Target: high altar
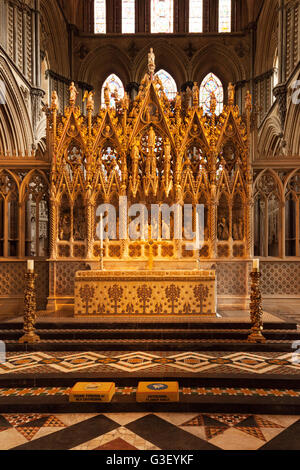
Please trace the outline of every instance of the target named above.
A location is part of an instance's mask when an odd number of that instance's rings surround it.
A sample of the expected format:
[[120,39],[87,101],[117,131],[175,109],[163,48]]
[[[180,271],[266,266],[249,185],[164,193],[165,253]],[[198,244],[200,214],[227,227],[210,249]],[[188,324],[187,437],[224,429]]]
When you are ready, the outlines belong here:
[[[249,148],[251,97],[247,92],[245,121],[240,115],[238,107],[234,105],[234,88],[230,83],[228,89],[228,102],[220,115],[216,115],[216,97],[211,94],[210,113],[205,115],[199,104],[199,90],[197,85],[183,93],[178,93],[173,100],[168,99],[159,78],[155,74],[155,57],[151,50],[148,61],[148,71],[141,82],[138,95],[131,101],[126,93],[122,99],[106,87],[104,95],[105,106],[94,116],[93,92],[85,93],[86,113],[82,114],[76,103],[77,91],[73,82],[70,88],[70,101],[63,115],[58,115],[58,98],[54,90],[50,108],[46,108],[48,147],[52,154],[50,201],[51,231],[50,236],[50,276],[59,280],[59,262],[73,262],[75,283],[75,315],[158,314],[191,314],[216,313],[216,300],[215,269],[221,282],[223,265],[228,277],[237,265],[245,278],[245,293],[239,297],[237,306],[245,307],[248,294],[247,279],[252,251],[252,174],[250,169]],[[191,204],[193,208],[193,230],[195,230],[197,204],[204,204],[204,242],[200,250],[188,250],[189,241],[174,235],[175,214],[171,214],[169,237],[162,238],[161,219],[157,239],[151,245],[143,233],[140,240],[119,237],[120,208],[118,199],[126,195],[128,206],[142,202],[151,214],[151,204]],[[101,204],[112,204],[116,211],[116,237],[105,238],[102,250],[97,228],[99,221],[97,209]],[[54,289],[47,300],[49,308],[58,308],[58,298]],[[99,270],[101,254],[104,270]]]

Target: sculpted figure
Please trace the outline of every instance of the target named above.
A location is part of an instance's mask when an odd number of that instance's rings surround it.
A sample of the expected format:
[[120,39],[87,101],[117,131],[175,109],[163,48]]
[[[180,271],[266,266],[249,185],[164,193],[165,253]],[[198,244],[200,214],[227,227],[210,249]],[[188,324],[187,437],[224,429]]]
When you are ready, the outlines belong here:
[[198,105],[199,103],[199,89],[197,83],[198,82],[194,82],[194,85],[192,91],[193,99],[193,103],[194,105]]
[[230,82],[228,86],[228,103],[230,104],[234,104],[235,88],[235,86]]
[[211,113],[213,113],[214,114],[216,110],[217,102],[216,97],[214,92],[211,93],[210,109]]
[[86,91],[83,98],[83,103],[86,99],[87,101],[87,108],[93,110],[94,108],[94,101],[93,96],[94,98],[94,93],[93,91],[87,92],[89,91]]
[[156,138],[155,133],[152,126],[151,125],[149,132],[148,140],[148,144],[149,148],[154,148],[155,146],[155,142]]
[[59,109],[58,96],[56,91],[55,90],[52,92],[51,99],[51,108],[57,110]]
[[228,225],[227,225],[225,217],[222,217],[218,225],[218,239],[221,240],[228,240],[229,236],[229,232]]
[[153,48],[150,48],[150,52],[148,54],[148,69],[150,74],[154,74],[155,70],[155,55],[153,51]]
[[71,82],[71,84],[69,88],[70,94],[70,104],[75,104],[77,98],[78,92],[75,86],[74,82]]
[[59,238],[60,240],[64,240],[69,241],[70,239],[71,230],[70,223],[70,217],[68,213],[66,213],[62,215],[60,221]]
[[106,107],[109,107],[110,103],[110,90],[108,85],[106,85],[104,89],[104,100]]
[[181,98],[181,94],[178,92],[175,98],[175,109],[178,111],[180,111],[181,107],[182,100]]
[[245,107],[248,112],[248,109],[251,113],[252,107],[252,98],[251,94],[249,90],[247,90],[246,95],[245,101],[246,101]]

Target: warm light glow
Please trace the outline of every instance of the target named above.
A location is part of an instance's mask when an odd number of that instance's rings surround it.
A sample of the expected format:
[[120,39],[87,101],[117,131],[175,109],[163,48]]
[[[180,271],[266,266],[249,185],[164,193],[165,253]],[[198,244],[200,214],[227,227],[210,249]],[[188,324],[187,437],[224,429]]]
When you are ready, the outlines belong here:
[[95,29],[94,27],[95,33],[104,34],[106,33],[106,0],[95,0],[94,6],[94,10],[95,18],[94,23]]
[[204,79],[200,87],[200,106],[204,108],[204,113],[210,113],[210,107],[211,93],[214,92],[216,97],[217,102],[216,113],[218,116],[222,111],[223,109],[224,93],[222,84],[218,77],[212,73],[209,73]]
[[135,0],[122,0],[122,33],[132,34],[135,33]]
[[161,69],[155,74],[159,77],[162,82],[164,90],[166,94],[169,99],[174,99],[176,95],[177,91],[177,86],[175,81],[171,75],[167,72],[165,70]]
[[230,32],[231,32],[231,0],[219,0],[219,32],[223,33]]
[[173,33],[173,0],[151,0],[151,33]]
[[203,0],[190,0],[189,7],[189,32],[192,33],[199,33],[203,32]]
[[[103,84],[102,88],[101,97],[101,103],[103,107],[105,103],[104,98],[104,90],[106,85],[108,84],[110,91],[110,93],[117,91],[118,93],[119,98],[123,98],[125,92],[124,87],[122,82],[117,75],[113,74],[111,74],[105,81]],[[111,107],[115,107],[115,101],[114,97],[111,97],[110,104]]]

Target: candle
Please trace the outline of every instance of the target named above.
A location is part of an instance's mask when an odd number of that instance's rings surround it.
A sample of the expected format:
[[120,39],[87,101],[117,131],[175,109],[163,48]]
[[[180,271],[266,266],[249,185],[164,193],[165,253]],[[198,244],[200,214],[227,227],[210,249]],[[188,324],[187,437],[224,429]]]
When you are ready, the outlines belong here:
[[253,262],[253,270],[259,271],[259,259],[254,259]]
[[27,263],[27,270],[33,272],[34,270],[34,261],[32,260],[28,260]]
[[101,214],[100,217],[100,248],[103,249],[103,214]]
[[200,247],[200,241],[199,224],[199,215],[197,211],[196,213],[196,249],[199,249]]

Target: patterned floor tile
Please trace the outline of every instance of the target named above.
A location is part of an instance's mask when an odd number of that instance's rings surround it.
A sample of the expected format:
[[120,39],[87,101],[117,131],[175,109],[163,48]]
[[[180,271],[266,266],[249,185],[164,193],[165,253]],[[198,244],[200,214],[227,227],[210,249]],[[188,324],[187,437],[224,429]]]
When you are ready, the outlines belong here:
[[159,448],[154,445],[133,432],[126,428],[122,426],[110,432],[92,440],[74,448],[71,450],[138,450],[158,450]]
[[282,449],[287,450],[300,448],[299,442],[300,422],[299,416],[290,416],[238,414],[223,414],[163,413],[135,413],[131,415],[127,413],[113,414],[108,413],[95,415],[87,414],[59,414],[49,415],[27,414],[23,415],[11,414],[2,415],[0,420],[6,429],[1,432],[0,450],[15,448],[33,450],[51,449],[98,450],[204,450],[215,449],[231,450]]
[[22,374],[32,372],[36,374],[58,372],[64,374],[85,371],[89,373],[102,372],[114,374],[117,369],[119,374],[133,374],[138,371],[150,376],[153,372],[162,374],[180,371],[182,375],[187,374],[205,374],[209,373],[240,374],[244,373],[257,375],[266,374],[287,374],[300,375],[300,364],[296,363],[293,353],[278,353],[274,352],[268,353],[232,352],[182,352],[178,353],[166,352],[135,352],[123,353],[104,351],[106,352],[84,352],[80,353],[52,352],[34,352],[18,354],[8,353],[6,362],[0,365],[0,375],[15,374]]

